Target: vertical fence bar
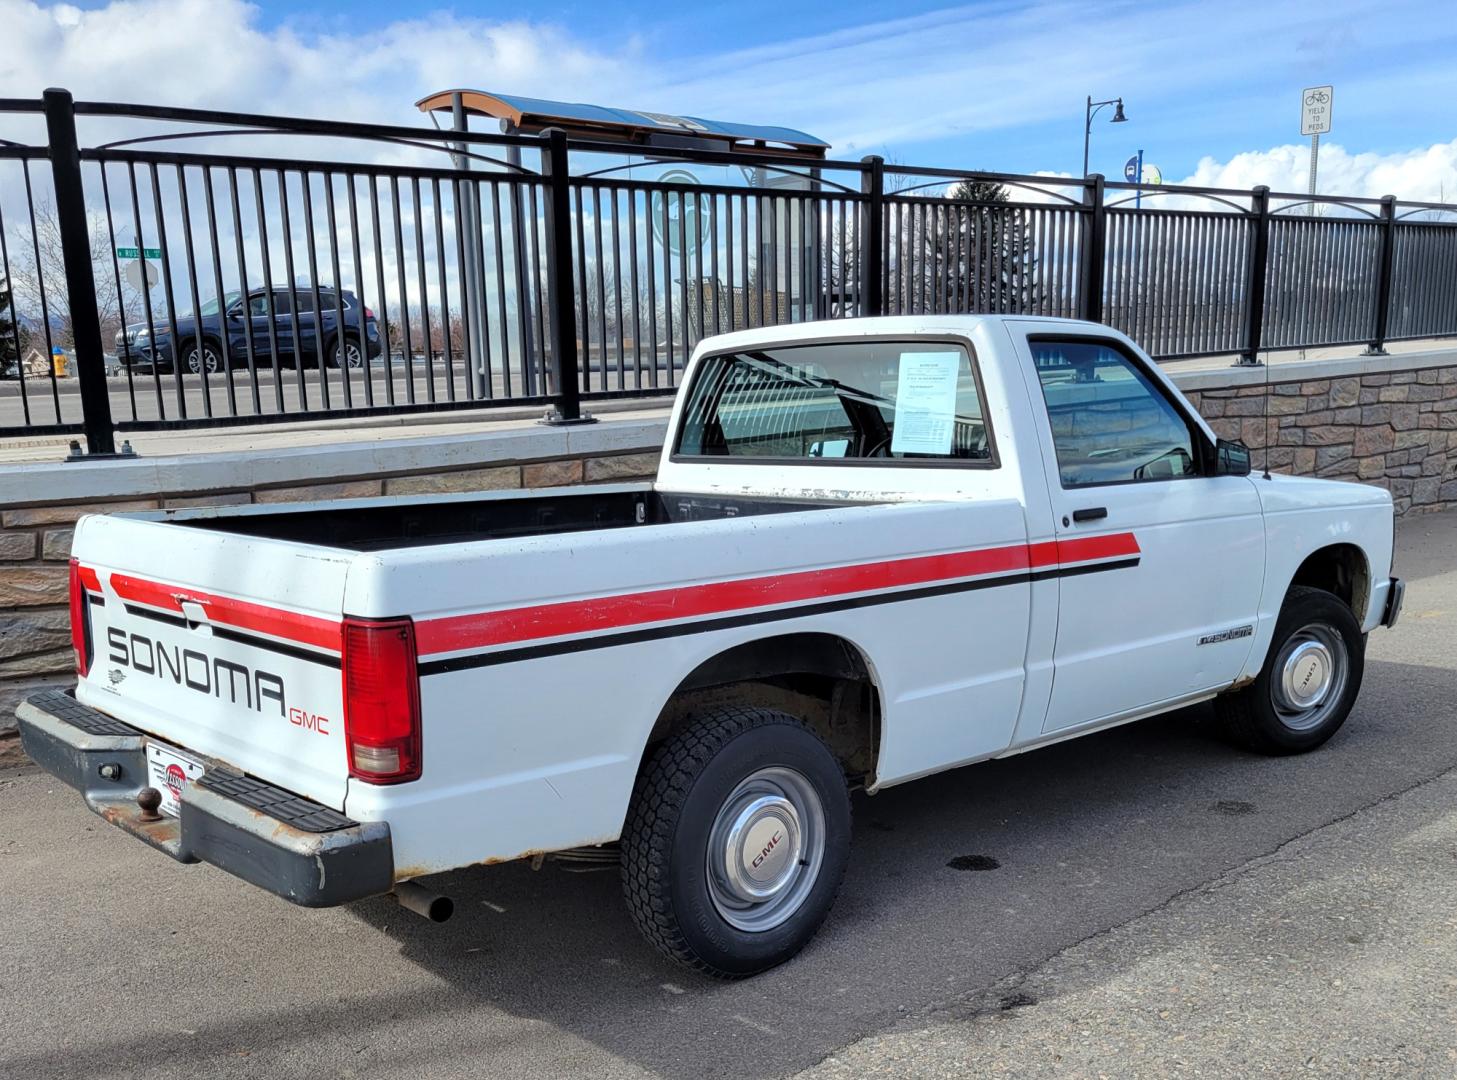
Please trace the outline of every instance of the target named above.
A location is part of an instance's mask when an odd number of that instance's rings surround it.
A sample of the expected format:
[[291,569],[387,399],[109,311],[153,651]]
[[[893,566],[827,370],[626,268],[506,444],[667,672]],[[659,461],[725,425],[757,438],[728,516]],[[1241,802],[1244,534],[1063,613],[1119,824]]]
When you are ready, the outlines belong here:
[[67,294],[88,453],[110,455],[116,453],[105,367],[91,252],[73,100],[68,91],[52,88],[45,91],[43,96],[56,205],[66,277]]
[[1080,284],[1080,318],[1094,322],[1100,321],[1102,314],[1102,290],[1106,240],[1105,178],[1100,174],[1091,174],[1084,183],[1085,224],[1081,249]]
[[567,138],[562,129],[548,129],[545,133],[547,144],[543,173],[547,188],[545,223],[547,258],[548,309],[557,386],[557,413],[553,420],[566,423],[581,422],[579,362],[573,288],[571,233],[571,195]]
[[[260,252],[265,287],[267,295],[268,335],[272,359],[272,368],[275,397],[275,409],[280,413],[286,412],[282,384],[282,371],[278,335],[278,315],[277,294],[273,282],[261,170],[254,166],[252,173]],[[194,305],[194,311],[201,310]]]
[[[242,226],[236,168],[229,166],[227,170],[235,247],[237,258],[240,315],[244,332],[247,365],[254,416],[262,413],[256,365],[257,352],[249,303],[250,285],[247,267],[247,258]],[[223,338],[230,336],[227,329],[228,302],[225,295],[218,296],[219,312]],[[200,368],[206,368],[206,355],[202,337],[200,333],[195,339]],[[161,227],[161,207],[158,203],[159,235],[165,256],[165,233]],[[180,371],[180,359],[174,347],[174,371]],[[232,368],[225,363],[227,380],[231,386],[233,376]],[[175,322],[169,311],[169,319],[174,324],[173,341],[177,341]],[[166,299],[171,310],[173,304],[169,292]],[[164,275],[168,273],[164,257]],[[178,380],[180,395],[181,377],[179,373]]]
[[[425,253],[425,221],[423,212],[419,177],[411,177],[410,185],[416,255],[416,281],[419,291],[424,352],[426,384],[426,401],[433,403],[436,399],[433,335]],[[400,259],[404,261],[404,253],[400,252]]]
[[513,396],[511,368],[511,355],[504,255],[505,236],[501,223],[501,182],[493,179],[490,184],[492,212],[493,238],[494,244],[500,333],[499,337],[501,348],[500,360],[503,394],[507,397]]
[[1252,213],[1255,229],[1250,247],[1247,268],[1246,304],[1244,323],[1244,341],[1240,364],[1257,365],[1263,330],[1270,224],[1270,188],[1260,184],[1252,192]]
[[1374,333],[1366,351],[1366,355],[1386,355],[1384,344],[1388,334],[1391,303],[1393,266],[1396,237],[1396,198],[1388,194],[1381,199],[1381,240],[1374,326]]
[[[11,301],[8,305],[10,334],[17,359],[21,362],[17,371],[17,377],[23,422],[27,426],[32,424],[23,360],[24,354],[20,324],[12,291]],[[0,206],[0,271],[7,286],[13,282],[3,210]],[[123,333],[126,325],[124,303],[119,283],[119,269],[117,275],[118,286],[117,290]],[[135,418],[135,394],[131,393],[132,413]],[[101,167],[103,187],[105,191],[105,167],[104,162]],[[130,364],[127,364],[129,387],[130,392]],[[108,223],[110,224],[110,207],[108,198]],[[113,229],[111,233],[113,239],[113,254],[115,250]],[[0,334],[5,329],[0,326]]]
[[858,247],[863,249],[860,286],[860,314],[864,316],[877,316],[884,313],[884,301],[882,289],[884,262],[884,158],[878,155],[869,155],[861,159],[865,167],[861,175],[862,192],[865,196],[865,225]]

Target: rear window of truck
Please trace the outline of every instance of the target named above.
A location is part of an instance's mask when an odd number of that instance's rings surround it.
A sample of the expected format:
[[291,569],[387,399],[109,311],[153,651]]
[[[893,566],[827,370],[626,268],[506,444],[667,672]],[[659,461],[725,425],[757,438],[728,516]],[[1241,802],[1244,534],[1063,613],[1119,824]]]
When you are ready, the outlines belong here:
[[994,463],[994,445],[983,407],[983,397],[974,363],[965,346],[957,343],[864,341],[769,348],[706,357],[699,366],[686,402],[675,455],[690,458],[730,458],[747,461],[948,463],[987,466]]

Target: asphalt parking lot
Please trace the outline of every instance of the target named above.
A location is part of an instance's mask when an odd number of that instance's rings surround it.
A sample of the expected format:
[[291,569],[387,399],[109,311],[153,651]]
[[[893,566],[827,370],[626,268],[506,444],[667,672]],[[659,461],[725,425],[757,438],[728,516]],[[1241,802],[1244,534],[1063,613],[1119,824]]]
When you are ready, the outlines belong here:
[[1206,706],[856,799],[856,843],[842,896],[817,941],[796,961],[747,983],[712,984],[657,959],[627,921],[614,870],[561,863],[471,869],[434,880],[458,902],[455,920],[436,927],[382,899],[327,912],[296,909],[204,866],[182,867],[109,828],[68,791],[26,766],[0,767],[0,1006],[7,1018],[0,1076],[780,1077],[811,1069],[816,1075],[1453,1075],[1457,1070],[1457,816],[1457,593],[1457,513],[1403,522],[1397,571],[1410,581],[1402,625],[1371,636],[1363,694],[1349,723],[1321,752],[1288,760],[1253,757],[1220,741]]

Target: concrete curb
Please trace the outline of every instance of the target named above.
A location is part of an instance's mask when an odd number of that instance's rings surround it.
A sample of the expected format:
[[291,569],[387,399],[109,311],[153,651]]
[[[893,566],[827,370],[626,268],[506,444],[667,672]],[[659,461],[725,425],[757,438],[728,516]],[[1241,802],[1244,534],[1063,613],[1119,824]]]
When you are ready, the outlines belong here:
[[1272,384],[1313,381],[1365,375],[1384,375],[1436,368],[1457,366],[1457,348],[1374,356],[1359,356],[1333,359],[1267,363],[1260,366],[1241,366],[1185,372],[1170,371],[1171,378],[1182,391],[1200,391],[1263,385],[1268,380]]
[[47,462],[12,466],[0,476],[0,506],[11,507],[144,497],[162,497],[202,492],[339,481],[356,478],[442,472],[563,457],[591,457],[659,450],[666,431],[666,418],[650,420],[610,420],[591,425],[564,429],[544,427],[336,444],[256,451],[233,451],[180,456],[110,460],[96,463]]

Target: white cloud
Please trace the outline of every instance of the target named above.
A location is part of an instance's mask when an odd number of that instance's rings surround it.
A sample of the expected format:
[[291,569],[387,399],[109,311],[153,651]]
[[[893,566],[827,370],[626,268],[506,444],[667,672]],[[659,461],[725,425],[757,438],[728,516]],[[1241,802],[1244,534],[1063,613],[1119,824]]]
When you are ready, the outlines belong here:
[[[46,85],[68,86],[78,97],[420,125],[415,99],[444,86],[468,86],[802,127],[832,141],[839,157],[892,149],[898,160],[918,161],[917,143],[959,135],[977,157],[965,164],[996,168],[999,132],[1063,118],[1090,87],[1118,87],[1132,103],[1177,98],[1184,132],[1213,131],[1267,106],[1240,81],[1249,74],[1289,66],[1292,52],[1317,65],[1348,48],[1391,49],[1417,32],[1401,18],[1369,20],[1369,0],[1326,0],[1320,11],[1280,0],[1225,0],[1216,19],[1201,0],[1173,0],[1152,13],[1136,0],[1109,0],[1089,19],[1086,5],[1065,0],[1030,4],[1007,0],[904,16],[834,31],[784,36],[771,44],[729,49],[698,41],[687,55],[626,39],[611,44],[581,37],[552,22],[473,17],[443,10],[350,31],[334,20],[267,27],[255,7],[241,0],[113,0],[98,7],[0,0],[6,44],[0,51],[0,96],[33,97]],[[1456,141],[1396,152],[1367,154],[1331,142],[1322,148],[1321,192],[1440,201],[1457,198]],[[1235,188],[1264,184],[1291,192],[1305,189],[1308,151],[1302,143],[1204,159],[1180,182]],[[1453,79],[1444,65],[1414,63],[1372,74],[1343,90],[1342,109],[1366,111],[1408,89],[1424,101],[1441,96]],[[372,159],[413,157],[401,148],[379,145],[351,150]],[[1340,30],[1354,19],[1363,26],[1359,42]],[[1177,81],[1170,83],[1168,57],[1179,57]]]
[[[1457,202],[1457,138],[1450,142],[1388,154],[1352,153],[1338,143],[1323,143],[1320,148],[1317,193],[1374,198],[1394,194],[1398,199],[1422,202]],[[1193,185],[1247,189],[1263,183],[1276,191],[1299,192],[1307,191],[1309,175],[1309,145],[1282,145],[1267,150],[1242,153],[1222,163],[1210,157],[1202,158],[1192,174],[1179,182]]]
[[596,96],[598,87],[617,87],[635,54],[633,44],[614,54],[582,45],[557,26],[461,17],[449,14],[402,20],[359,33],[303,35],[288,27],[261,28],[257,9],[239,0],[118,0],[88,11],[65,5],[48,7],[26,0],[0,0],[0,22],[7,40],[0,62],[0,95],[34,97],[46,86],[65,86],[80,99],[116,100],[390,122],[420,122],[412,103],[424,93],[447,86],[480,84],[549,96]]
[[[959,137],[977,143],[978,165],[995,166],[998,133],[1067,119],[1076,135],[1079,106],[1088,90],[1116,89],[1133,103],[1160,102],[1185,130],[1214,130],[1232,114],[1231,105],[1256,77],[1291,71],[1293,54],[1314,65],[1343,50],[1394,48],[1417,33],[1414,18],[1372,17],[1372,0],[1325,0],[1318,11],[1296,0],[1223,0],[1216,18],[1206,0],[1172,0],[1155,8],[1136,0],[1108,0],[1092,10],[1084,2],[1001,0],[878,21],[831,32],[783,34],[771,44],[729,49],[704,36],[651,47],[633,38],[602,42],[546,20],[481,18],[444,10],[350,31],[331,19],[322,32],[297,24],[265,26],[257,9],[239,0],[117,0],[89,9],[24,0],[0,0],[6,47],[0,53],[0,95],[33,96],[46,85],[65,85],[81,97],[353,119],[420,122],[412,101],[433,90],[459,85],[729,119],[797,126],[826,138],[845,156],[894,147],[900,156],[914,156],[913,143]],[[1380,78],[1418,80],[1429,102],[1454,89],[1445,67],[1410,65]],[[1362,24],[1358,46],[1328,27]],[[1379,85],[1351,92],[1352,102],[1381,98]],[[1427,0],[1391,0],[1398,7]]]

